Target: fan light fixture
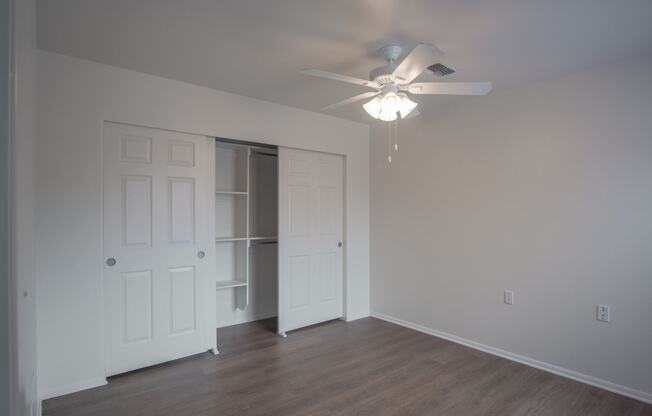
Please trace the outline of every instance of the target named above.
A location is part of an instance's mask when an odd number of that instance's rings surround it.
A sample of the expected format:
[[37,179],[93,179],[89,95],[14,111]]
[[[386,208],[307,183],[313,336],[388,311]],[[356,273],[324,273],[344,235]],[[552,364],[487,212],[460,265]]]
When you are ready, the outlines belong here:
[[306,69],[301,72],[308,75],[357,85],[371,90],[346,99],[322,108],[322,110],[331,110],[367,100],[363,107],[371,117],[387,122],[388,132],[388,150],[387,159],[390,164],[392,160],[391,151],[398,151],[398,118],[411,118],[418,115],[417,104],[408,97],[423,95],[485,95],[493,88],[490,82],[414,82],[426,69],[444,76],[456,71],[440,63],[443,52],[433,45],[423,43],[419,44],[399,62],[397,60],[402,52],[401,46],[395,43],[386,43],[378,50],[387,62],[385,66],[372,70],[368,80],[314,69]]
[[371,117],[385,121],[393,121],[397,119],[397,112],[401,118],[405,118],[409,113],[417,107],[417,103],[409,99],[406,94],[397,94],[394,92],[388,92],[381,96],[377,96],[362,106]]

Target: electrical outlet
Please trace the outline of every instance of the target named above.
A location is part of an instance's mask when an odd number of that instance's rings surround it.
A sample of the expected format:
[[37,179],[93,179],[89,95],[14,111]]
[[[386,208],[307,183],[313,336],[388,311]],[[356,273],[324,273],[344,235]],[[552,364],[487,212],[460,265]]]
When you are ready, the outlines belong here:
[[513,305],[514,303],[514,292],[511,290],[505,290],[504,293],[504,303],[508,305]]
[[597,315],[596,319],[599,321],[604,322],[610,322],[610,307],[607,305],[599,305],[601,304],[597,305]]

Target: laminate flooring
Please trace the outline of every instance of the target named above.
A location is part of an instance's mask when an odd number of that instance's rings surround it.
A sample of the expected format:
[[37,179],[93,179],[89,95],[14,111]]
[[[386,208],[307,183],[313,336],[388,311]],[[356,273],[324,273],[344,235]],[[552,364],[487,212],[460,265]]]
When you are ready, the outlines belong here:
[[186,416],[310,415],[315,416],[342,415],[448,415],[539,415],[561,416],[568,415],[652,415],[652,406],[644,403],[383,321],[371,317],[350,322],[333,321],[291,332],[284,339],[275,334],[275,319],[218,329],[219,355],[201,354],[110,378],[108,385],[48,400],[43,403],[43,414],[47,416]]

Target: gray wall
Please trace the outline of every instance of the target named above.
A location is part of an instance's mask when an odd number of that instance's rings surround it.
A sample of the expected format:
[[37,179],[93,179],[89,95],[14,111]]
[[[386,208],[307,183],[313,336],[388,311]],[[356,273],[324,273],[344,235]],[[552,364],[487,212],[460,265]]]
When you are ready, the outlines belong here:
[[9,344],[10,336],[9,328],[10,320],[9,288],[10,260],[9,242],[10,238],[9,223],[9,137],[9,107],[10,99],[9,84],[10,52],[10,2],[6,0],[0,0],[0,269],[0,414],[9,414],[10,356]]
[[95,386],[104,382],[103,330],[102,215],[101,125],[106,120],[206,135],[212,135],[341,154],[346,155],[347,244],[346,251],[346,318],[351,319],[368,316],[369,309],[369,127],[363,124],[109,66],[41,51],[37,55],[37,81],[36,204],[38,319],[38,367],[39,393],[42,398],[52,397]]
[[[447,105],[424,110],[422,115],[399,125],[401,149],[390,166],[386,161],[386,130],[377,126],[372,130],[371,177],[371,311],[380,313],[652,394],[652,197],[652,59],[643,59],[591,70],[536,85],[495,92],[485,97],[452,98]],[[596,322],[597,303],[611,305],[611,324]],[[502,304],[503,289],[515,290],[515,306]]]
[[36,323],[35,256],[35,136],[36,30],[35,0],[21,0],[16,2],[16,73],[16,105],[15,138],[13,145],[14,171],[13,191],[14,195],[13,208],[14,213],[13,226],[15,251],[14,256],[14,271],[16,278],[14,293],[16,297],[15,334],[14,338],[17,387],[14,392],[14,410],[16,415],[32,415],[37,402],[36,381]]
[[[24,0],[13,2],[2,0],[0,4],[0,15],[2,19],[0,54],[0,78],[6,80],[0,84],[0,163],[0,264],[1,270],[0,287],[0,413],[15,416],[32,415],[37,405],[36,378],[36,320],[34,254],[34,208],[35,74],[36,35],[35,12],[35,0]],[[13,80],[8,79],[10,46],[13,50],[11,65],[16,74]],[[15,21],[11,34],[8,25],[10,16],[8,12],[10,2],[14,8],[10,15]],[[13,113],[8,113],[9,103],[13,104]],[[12,142],[8,141],[10,129],[13,133]],[[9,170],[14,172],[8,181]],[[10,252],[9,245],[11,241],[13,247]],[[13,280],[8,278],[13,273]]]

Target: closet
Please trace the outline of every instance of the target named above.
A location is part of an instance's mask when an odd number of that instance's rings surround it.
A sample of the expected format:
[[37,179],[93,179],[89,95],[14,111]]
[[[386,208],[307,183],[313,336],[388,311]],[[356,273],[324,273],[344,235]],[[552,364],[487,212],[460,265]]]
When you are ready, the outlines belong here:
[[275,146],[259,145],[216,138],[214,152],[215,230],[216,328],[273,317],[278,315],[278,174],[277,150]]
[[282,335],[287,331],[342,317],[344,304],[343,253],[344,160],[342,156],[317,152],[215,139],[215,218],[216,328],[278,316],[278,333]]
[[104,321],[106,375],[113,375],[209,350],[217,354],[216,328],[278,316],[277,331],[282,336],[288,331],[343,316],[344,302],[344,215],[344,157],[337,155],[204,136],[132,125],[106,122],[103,127]]

